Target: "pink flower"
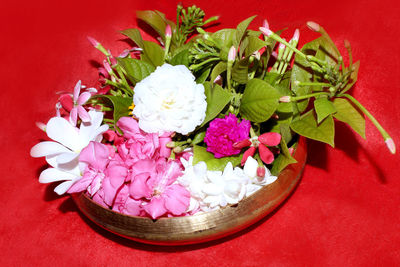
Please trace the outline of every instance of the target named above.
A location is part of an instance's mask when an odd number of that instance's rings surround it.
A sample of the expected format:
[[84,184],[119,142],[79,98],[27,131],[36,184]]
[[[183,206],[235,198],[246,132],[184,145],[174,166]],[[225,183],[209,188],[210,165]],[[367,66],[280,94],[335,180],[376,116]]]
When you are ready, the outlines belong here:
[[91,92],[84,92],[80,95],[81,85],[81,81],[79,80],[75,86],[73,94],[73,96],[66,94],[61,95],[60,99],[59,100],[62,106],[66,111],[70,113],[70,123],[75,126],[77,122],[78,116],[84,122],[89,122],[91,119],[88,113],[84,108],[82,105],[84,105],[88,100],[91,96]]
[[132,196],[136,199],[145,198],[150,201],[143,205],[144,211],[151,217],[155,219],[166,214],[179,215],[183,215],[188,209],[190,202],[190,193],[182,186],[174,183],[182,171],[178,162],[174,161],[163,162],[159,161],[153,169],[149,172],[142,172],[136,175],[131,183],[129,191],[131,196]]
[[109,148],[104,144],[97,142],[90,142],[88,146],[82,150],[79,157],[79,161],[88,164],[84,171],[83,176],[80,180],[73,184],[67,193],[71,193],[80,192],[86,190],[92,197],[97,194],[97,199],[99,196],[106,205],[111,206],[118,190],[123,184],[128,173],[127,169],[122,165],[120,160],[112,160],[109,155]]
[[212,152],[216,158],[219,158],[228,156],[238,154],[240,153],[241,149],[233,147],[234,143],[244,140],[248,138],[251,125],[249,120],[243,120],[239,123],[237,117],[233,114],[228,114],[224,119],[218,118],[213,120],[210,124],[206,132],[205,136],[204,141],[207,145],[207,151]]

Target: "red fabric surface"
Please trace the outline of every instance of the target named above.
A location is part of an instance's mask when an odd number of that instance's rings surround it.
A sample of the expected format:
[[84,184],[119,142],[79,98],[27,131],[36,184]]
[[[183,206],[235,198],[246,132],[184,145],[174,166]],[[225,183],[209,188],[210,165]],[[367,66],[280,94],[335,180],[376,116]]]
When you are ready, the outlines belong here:
[[[0,266],[90,265],[155,266],[188,265],[203,266],[400,266],[400,181],[398,173],[399,157],[388,152],[377,130],[367,122],[367,142],[343,125],[336,127],[336,149],[314,142],[309,143],[309,159],[301,182],[296,191],[280,209],[267,219],[245,231],[220,241],[205,244],[179,247],[158,247],[128,241],[110,234],[91,223],[79,213],[69,196],[58,197],[53,191],[54,186],[39,184],[37,180],[40,172],[45,166],[43,159],[34,159],[29,156],[29,149],[46,136],[35,127],[35,121],[46,122],[53,114],[58,91],[71,91],[77,80],[81,79],[85,85],[97,86],[96,64],[101,58],[100,53],[91,47],[85,36],[92,36],[117,53],[128,47],[118,31],[136,25],[135,10],[158,9],[174,20],[176,1],[56,1],[45,0],[41,1],[4,1],[0,4],[1,62],[0,69],[2,85],[0,91],[1,115],[1,178]],[[220,24],[213,28],[235,27],[238,22],[251,15],[258,14],[252,28],[260,26],[264,17],[268,19],[273,30],[289,27],[289,37],[297,26],[301,31],[301,44],[318,36],[306,29],[305,22],[311,19],[323,25],[341,50],[345,38],[351,42],[355,59],[361,60],[359,79],[353,93],[376,117],[399,144],[400,62],[398,43],[400,32],[399,6],[396,1],[344,1],[260,1],[254,0],[240,1],[226,0],[222,1],[182,1],[186,5],[194,3],[204,8],[208,16],[221,15]]]

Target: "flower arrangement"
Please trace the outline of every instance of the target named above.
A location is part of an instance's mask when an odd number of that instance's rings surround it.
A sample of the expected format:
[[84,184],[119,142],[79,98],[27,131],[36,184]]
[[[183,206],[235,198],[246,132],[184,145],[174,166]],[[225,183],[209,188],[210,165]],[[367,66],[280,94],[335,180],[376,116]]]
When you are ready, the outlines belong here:
[[169,20],[160,11],[137,11],[137,17],[159,33],[158,43],[144,40],[138,28],[123,30],[122,34],[131,39],[136,46],[115,56],[92,37],[88,38],[92,45],[105,55],[103,67],[99,68],[101,89],[87,88],[78,81],[72,94],[62,94],[56,105],[56,115],[45,124],[38,123],[39,128],[46,132],[51,141],[40,142],[31,149],[31,157],[44,157],[51,167],[40,173],[40,183],[61,182],[54,190],[58,194],[83,192],[99,204],[122,214],[153,218],[194,215],[236,204],[262,187],[275,182],[283,169],[296,161],[292,156],[300,136],[334,145],[334,121],[343,121],[365,139],[365,116],[370,119],[382,135],[390,151],[395,154],[395,143],[373,116],[348,92],[356,82],[360,62],[353,62],[350,44],[346,40],[349,61],[347,67],[336,45],[321,26],[313,22],[306,23],[310,29],[320,33],[320,37],[297,49],[300,33],[297,29],[289,42],[280,36],[283,31],[272,31],[266,19],[258,30],[250,30],[249,26],[255,16],[240,22],[235,29],[223,29],[213,33],[205,31],[206,26],[219,18],[213,17],[206,20],[204,12],[196,6],[185,8],[178,6],[176,22]]

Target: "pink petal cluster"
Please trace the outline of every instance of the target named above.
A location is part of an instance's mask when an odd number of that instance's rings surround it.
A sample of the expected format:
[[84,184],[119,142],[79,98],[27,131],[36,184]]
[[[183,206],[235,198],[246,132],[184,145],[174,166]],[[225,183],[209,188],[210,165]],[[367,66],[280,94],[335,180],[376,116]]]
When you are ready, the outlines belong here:
[[213,120],[210,124],[206,132],[205,136],[204,141],[207,145],[207,151],[212,152],[216,158],[219,158],[228,156],[238,154],[240,153],[241,149],[236,148],[232,145],[238,142],[249,138],[249,133],[251,125],[249,120],[243,120],[239,122],[237,117],[233,114],[229,114],[224,118],[218,118]]
[[182,167],[178,161],[168,159],[171,153],[170,149],[165,146],[171,141],[170,132],[160,136],[154,133],[148,134],[139,129],[137,121],[129,117],[122,117],[116,125],[123,131],[123,137],[108,132],[107,135],[114,140],[114,146],[107,145],[93,141],[81,152],[79,160],[87,165],[82,178],[70,188],[69,193],[85,191],[92,196],[93,200],[104,206],[125,214],[137,216],[148,216],[154,219],[164,216],[174,216],[185,215],[190,203],[190,193],[182,186],[175,183],[178,176],[182,175]]

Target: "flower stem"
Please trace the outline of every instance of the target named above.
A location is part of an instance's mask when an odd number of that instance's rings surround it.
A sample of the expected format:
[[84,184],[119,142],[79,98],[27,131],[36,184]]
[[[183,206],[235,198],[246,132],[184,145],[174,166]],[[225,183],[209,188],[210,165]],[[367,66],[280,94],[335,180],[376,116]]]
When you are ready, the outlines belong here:
[[327,92],[316,92],[318,93],[314,93],[306,95],[291,97],[290,96],[290,101],[296,101],[306,99],[313,97],[319,96],[322,95],[329,95],[329,93]]
[[355,105],[368,117],[378,130],[381,134],[385,141],[392,138],[390,136],[380,124],[366,108],[357,100],[352,96],[348,94],[343,94],[342,96],[347,98],[348,99]]

